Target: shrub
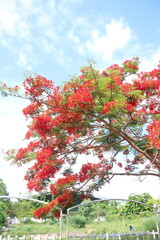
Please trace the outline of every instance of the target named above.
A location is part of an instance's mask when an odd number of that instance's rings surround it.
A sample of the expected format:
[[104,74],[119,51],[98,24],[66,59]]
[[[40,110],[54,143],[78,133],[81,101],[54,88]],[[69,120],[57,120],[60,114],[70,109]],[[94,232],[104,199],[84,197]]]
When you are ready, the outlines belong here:
[[[157,229],[155,217],[151,217],[153,218],[147,219],[144,223],[144,230],[153,231],[151,230],[157,231]],[[158,219],[159,221],[160,223],[160,218]],[[160,225],[159,223],[159,227],[160,229]]]
[[80,216],[72,216],[70,219],[71,225],[76,228],[76,227],[79,228],[84,228],[86,223],[86,221],[84,217]]
[[32,220],[29,218],[24,218],[20,221],[24,224],[28,224],[32,223]]
[[6,222],[6,216],[4,212],[0,212],[0,225],[3,226]]
[[41,222],[41,224],[48,224],[52,225],[58,222],[58,220],[54,218],[52,219],[48,219],[44,221]]
[[114,214],[110,215],[106,215],[106,217],[105,218],[107,222],[112,222],[117,220],[118,219],[119,221],[120,217],[118,215]]

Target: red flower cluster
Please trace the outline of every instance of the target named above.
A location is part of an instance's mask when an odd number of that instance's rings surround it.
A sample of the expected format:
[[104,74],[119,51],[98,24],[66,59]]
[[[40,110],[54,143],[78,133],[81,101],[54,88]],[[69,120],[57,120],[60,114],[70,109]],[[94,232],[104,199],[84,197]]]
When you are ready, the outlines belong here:
[[63,194],[57,197],[56,200],[58,204],[59,207],[62,207],[70,205],[73,201],[73,193],[65,190]]
[[126,60],[123,64],[125,72],[126,73],[133,73],[134,74],[135,72],[136,74],[139,68],[138,63],[139,65],[139,58],[135,57],[137,58],[133,58],[132,60]]
[[45,113],[43,114],[40,115],[40,116],[33,118],[33,122],[32,129],[34,129],[34,131],[36,131],[41,135],[44,137],[46,137],[46,134],[49,133],[52,127],[52,119],[50,115]]
[[63,189],[69,188],[76,183],[77,179],[77,175],[76,174],[74,175],[68,175],[63,178],[59,178],[55,183],[50,185],[50,190],[54,196],[58,195],[62,190]]
[[53,88],[53,82],[39,75],[34,78],[27,78],[25,82],[24,81],[23,85],[26,91],[26,95],[30,95],[36,97],[41,96],[46,90],[46,88],[51,89]]
[[51,210],[51,209],[55,208],[54,215],[57,218],[61,217],[60,216],[60,211],[56,209],[59,208],[57,209],[63,208],[69,205],[73,202],[73,196],[72,192],[65,190],[64,193],[53,200],[48,204],[43,207],[40,207],[34,211],[34,217],[38,219],[39,219],[48,214]]
[[81,169],[79,173],[79,178],[80,182],[84,182],[87,178],[88,179],[93,176],[96,175],[96,174],[99,169],[99,164],[87,163],[88,164],[83,164]]
[[41,218],[49,213],[50,209],[50,207],[46,206],[45,207],[41,207],[37,208],[34,212],[34,218],[40,219]]
[[147,97],[154,95],[156,93],[160,94],[160,68],[158,69],[156,69],[150,72],[146,72],[138,74],[138,79],[134,80],[134,83],[133,81],[135,88],[141,90],[144,94],[145,92]]
[[79,108],[84,110],[85,108],[89,109],[87,108],[93,107],[94,103],[94,99],[92,94],[93,88],[94,90],[93,85],[91,81],[88,81],[83,84],[84,85],[79,85],[77,90],[71,95],[68,98],[68,106],[69,108],[73,108],[75,106]]
[[113,101],[105,103],[104,106],[103,110],[102,108],[102,113],[107,114],[113,109],[114,109],[116,104],[116,100],[113,100]]
[[149,133],[149,135],[147,135],[147,138],[152,146],[158,149],[160,149],[160,120],[155,120],[149,125],[148,125],[147,129]]
[[22,111],[25,116],[28,116],[33,114],[38,113],[38,108],[40,108],[42,104],[39,102],[33,102],[25,108],[22,110],[24,111]]

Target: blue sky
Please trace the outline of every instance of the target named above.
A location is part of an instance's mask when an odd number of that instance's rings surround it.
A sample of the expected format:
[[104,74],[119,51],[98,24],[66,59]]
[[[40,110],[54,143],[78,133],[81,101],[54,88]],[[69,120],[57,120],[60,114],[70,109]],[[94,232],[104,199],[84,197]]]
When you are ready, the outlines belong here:
[[160,26],[159,28],[160,16],[159,12],[160,6],[159,0],[133,0],[129,1],[109,0],[63,0],[59,1],[53,0],[20,0],[0,0],[0,46],[1,56],[0,60],[1,70],[0,80],[14,83],[23,81],[25,72],[29,71],[44,75],[48,78],[60,83],[65,80],[71,75],[78,72],[80,67],[86,64],[88,59],[93,59],[97,61],[97,66],[106,67],[115,62],[119,63],[126,59],[137,56],[148,61],[153,61],[154,54],[160,54]]
[[[26,73],[28,72],[40,74],[55,82],[56,85],[61,85],[63,81],[67,81],[73,74],[78,73],[80,67],[87,64],[88,59],[92,59],[96,61],[97,68],[102,69],[107,67],[112,64],[116,63],[121,64],[121,62],[136,56],[140,57],[142,70],[151,69],[157,65],[160,58],[160,0],[132,0],[128,1],[124,0],[33,0],[0,0],[0,63],[1,69],[0,82],[4,82],[12,86],[23,82]],[[21,100],[0,97],[0,147],[5,149],[23,145],[22,141],[26,128],[26,122],[24,118],[21,114],[21,110],[28,103]],[[22,184],[23,171],[18,168],[11,166],[1,159],[0,178],[2,177],[7,185],[10,192],[17,194],[21,191],[23,191],[24,183]],[[125,195],[130,193],[130,184],[133,186],[133,191],[143,191],[145,187],[140,187],[140,185],[134,185],[134,183],[130,183],[124,188],[129,189],[120,195]],[[152,183],[159,185],[154,178],[152,181],[146,179],[146,189],[151,184],[150,188],[153,192]],[[160,196],[159,189],[157,189],[154,194]],[[108,191],[115,193],[114,187]]]

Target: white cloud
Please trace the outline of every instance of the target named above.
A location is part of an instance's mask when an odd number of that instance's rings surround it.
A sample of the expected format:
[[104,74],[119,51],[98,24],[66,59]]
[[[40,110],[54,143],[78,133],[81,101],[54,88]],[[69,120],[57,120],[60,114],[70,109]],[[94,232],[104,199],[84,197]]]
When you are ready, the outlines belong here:
[[31,39],[31,25],[30,23],[26,23],[26,22],[21,20],[19,23],[19,28],[18,35],[21,40],[25,41]]
[[44,34],[47,38],[46,40],[48,40],[48,42],[50,42],[51,45],[53,42],[58,42],[60,39],[60,37],[56,31],[55,31],[51,28],[46,28]]
[[67,18],[69,18],[72,14],[71,7],[70,9],[71,4],[80,4],[85,0],[61,0],[58,7],[59,11]]
[[29,10],[33,8],[33,4],[34,0],[20,0],[21,4],[25,10]]
[[160,45],[151,56],[150,58],[141,58],[140,61],[141,62],[140,65],[140,71],[150,71],[157,67],[160,61]]
[[160,187],[159,177],[151,177],[149,176],[141,182],[139,181],[137,177],[124,176],[122,177],[114,177],[109,184],[106,184],[99,192],[95,192],[95,196],[99,196],[105,199],[108,198],[123,198],[127,199],[129,195],[133,193],[136,194],[142,194],[146,192],[151,194],[152,197],[157,199],[160,198],[160,194],[158,190]]
[[55,48],[50,41],[49,42],[46,38],[42,38],[41,41],[41,48],[43,49],[44,53],[49,54],[50,52],[54,52],[55,50]]
[[160,46],[154,54],[153,53],[152,59],[153,57],[153,62],[157,64],[158,62],[159,64],[160,58]]
[[69,68],[70,67],[71,59],[70,58],[65,56],[64,50],[61,48],[62,49],[57,49],[56,54],[56,59],[58,63],[66,68]]
[[23,108],[27,105],[28,101],[21,99],[11,98],[13,99],[5,98],[1,98],[0,101],[1,105],[0,128],[1,137],[0,139],[0,160],[1,164],[0,171],[0,178],[2,178],[4,182],[7,186],[8,192],[9,190],[10,195],[14,195],[18,196],[21,191],[24,195],[27,191],[26,187],[26,183],[27,182],[23,181],[25,172],[26,172],[28,165],[23,167],[18,168],[17,166],[12,165],[11,164],[10,160],[9,162],[3,159],[4,155],[1,151],[2,150],[6,151],[10,149],[15,148],[22,147],[26,145],[25,141],[21,141],[24,139],[27,128],[27,123],[25,118],[22,114],[21,112]]
[[78,36],[74,34],[72,33],[74,32],[70,32],[67,34],[68,36],[67,35],[68,39],[72,41],[73,43],[78,44],[80,43],[80,40]]
[[49,0],[48,3],[49,8],[53,10],[55,7],[55,1],[53,0]]
[[27,58],[25,54],[23,53],[19,53],[19,59],[18,63],[19,65],[23,65],[23,66],[27,65]]
[[[68,66],[70,61],[68,62],[69,58],[66,56],[65,51],[62,50],[62,45],[65,41],[64,40],[64,28],[66,25],[66,17],[69,18],[71,10],[70,6],[67,1],[62,1],[61,0],[59,4],[55,4],[55,0],[51,0],[47,2],[39,1],[42,3],[37,5],[37,1],[33,0],[21,0],[15,0],[10,3],[10,0],[2,1],[0,12],[0,43],[4,46],[9,49],[10,53],[16,58],[15,63],[19,66],[29,69],[36,63],[42,61],[44,54],[50,54],[48,55],[59,63],[59,64],[63,63]],[[66,59],[67,61],[63,60]]]
[[24,70],[29,70],[29,72],[32,68],[31,63],[30,65],[31,61],[31,58],[33,63],[35,58],[34,57],[32,46],[29,44],[24,44],[20,51],[19,51],[16,49],[18,57],[18,59],[16,63],[18,65],[23,67],[24,68],[26,69]]
[[17,24],[20,20],[20,18],[19,14],[15,11],[14,10],[14,3],[6,0],[7,1],[1,1],[0,16],[0,25],[1,31],[5,31],[8,35],[15,35],[17,29],[16,28]]
[[22,195],[26,195],[27,189],[26,185],[26,181],[24,181],[24,176],[26,171],[28,167],[28,165],[21,167],[17,168],[19,167],[12,165],[10,165],[10,162],[6,162],[8,161],[2,159],[3,156],[1,156],[1,162],[0,177],[4,180],[2,181],[6,184],[8,192],[9,192],[10,196],[19,196],[20,193],[22,193]]
[[80,4],[85,0],[61,0],[62,3],[71,3],[76,4]]
[[[27,122],[25,116],[23,116],[22,111],[23,108],[28,105],[29,101],[25,99],[23,99],[12,97],[2,97],[1,95],[0,100],[0,134],[1,132],[0,139],[0,173],[0,178],[3,178],[8,188],[8,183],[9,185],[9,189],[12,193],[17,192],[22,184],[24,187],[24,183],[22,183],[24,172],[22,168],[21,169],[15,166],[10,166],[11,162],[6,161],[3,159],[4,155],[1,150],[4,150],[4,152],[10,149],[15,148],[22,147],[26,145],[26,141],[23,141],[25,134],[27,130]],[[12,84],[12,79],[10,85]]]
[[87,41],[86,41],[85,45],[81,46],[79,46],[80,51],[83,52],[88,51],[100,57],[101,57],[101,59],[105,61],[107,60],[111,60],[113,55],[115,51],[123,49],[128,43],[131,40],[132,36],[132,31],[130,27],[126,26],[123,20],[121,18],[120,20],[112,19],[110,23],[105,25],[105,29],[104,33],[102,33],[98,30],[96,29],[92,30],[91,35],[92,39]]
[[52,21],[52,19],[50,15],[48,15],[48,13],[44,11],[43,12],[42,10],[40,15],[37,15],[37,26],[38,24],[39,28],[42,28],[50,25]]
[[[0,27],[1,31],[4,35],[5,38],[5,34],[10,37],[16,37],[19,39],[29,39],[29,38],[31,35],[31,25],[29,20],[28,22],[26,18],[30,12],[32,13],[34,11],[31,11],[32,7],[32,5],[28,3],[23,3],[26,1],[22,1],[19,6],[18,1],[14,0],[16,1],[5,0],[7,1],[1,1],[0,16]],[[29,12],[27,12],[27,8],[31,8]]]

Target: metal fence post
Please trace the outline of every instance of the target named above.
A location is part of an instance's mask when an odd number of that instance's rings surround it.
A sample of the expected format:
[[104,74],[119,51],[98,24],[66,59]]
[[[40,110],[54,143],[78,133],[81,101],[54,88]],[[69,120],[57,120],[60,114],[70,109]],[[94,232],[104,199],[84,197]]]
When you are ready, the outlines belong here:
[[62,209],[60,209],[60,240],[62,239]]
[[158,220],[158,215],[157,211],[155,211],[156,225],[158,235],[158,239],[160,239],[160,232]]
[[70,213],[69,209],[67,209],[66,222],[66,239],[69,240],[69,213]]

